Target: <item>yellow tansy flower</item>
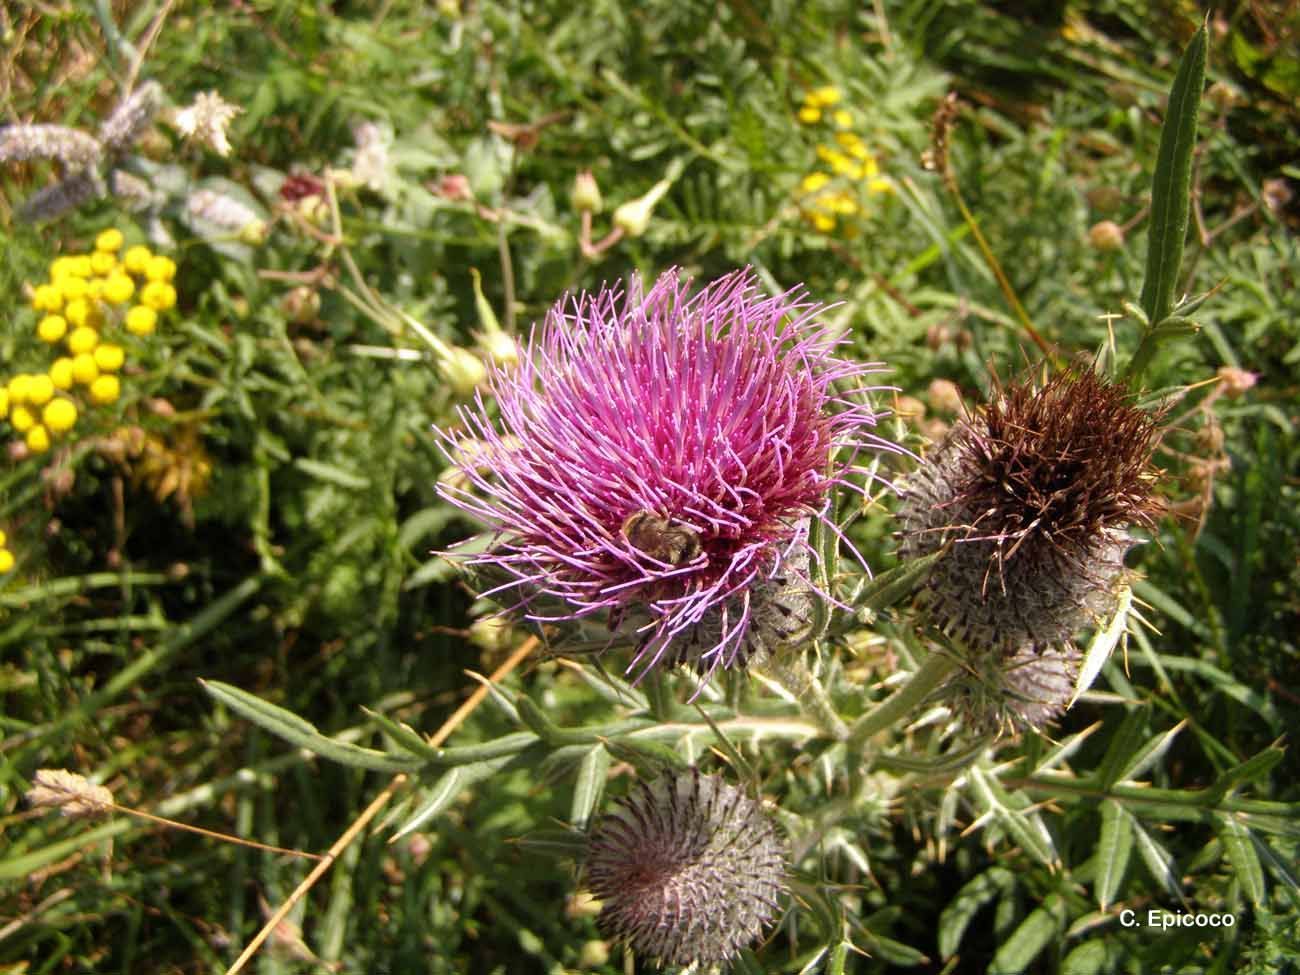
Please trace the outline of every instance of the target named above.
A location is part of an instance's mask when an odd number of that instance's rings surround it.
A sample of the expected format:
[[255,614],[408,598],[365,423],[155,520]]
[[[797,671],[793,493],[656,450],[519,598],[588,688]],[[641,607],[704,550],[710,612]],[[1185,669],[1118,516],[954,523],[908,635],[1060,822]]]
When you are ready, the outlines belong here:
[[144,272],[148,280],[169,282],[173,280],[177,269],[174,261],[168,257],[160,255],[153,257],[148,261]]
[[125,352],[121,346],[109,343],[105,343],[97,346],[94,350],[93,355],[97,366],[103,372],[115,372],[123,366]]
[[103,300],[106,278],[96,277],[89,280],[87,294],[87,298],[92,301],[98,301]]
[[98,367],[93,355],[87,352],[75,356],[71,361],[71,373],[75,382],[84,385],[91,385],[100,375]]
[[835,218],[823,213],[814,213],[810,215],[811,222],[816,230],[826,233],[834,230],[836,223]]
[[154,309],[141,305],[137,305],[129,310],[126,316],[125,323],[127,330],[136,336],[144,336],[154,333],[156,326],[157,314]]
[[135,289],[134,281],[127,275],[123,273],[114,273],[105,280],[103,287],[103,297],[111,303],[116,304],[126,303],[133,296]]
[[18,433],[25,433],[33,427],[36,423],[36,416],[25,406],[18,405],[13,407],[10,413],[10,423]]
[[7,385],[8,398],[15,405],[26,402],[30,386],[31,376],[27,374],[18,374],[11,379]]
[[75,356],[80,354],[92,352],[99,343],[98,333],[94,329],[87,327],[78,327],[67,338],[67,348]]
[[90,326],[96,319],[94,307],[87,298],[77,298],[69,302],[64,310],[64,316],[71,325],[78,328]]
[[70,302],[87,296],[89,284],[85,278],[69,276],[60,281],[59,287],[65,300]]
[[89,278],[93,272],[89,255],[71,255],[69,258],[69,275],[82,278]]
[[823,86],[812,90],[805,96],[805,103],[818,107],[828,107],[836,104],[842,99],[842,94],[839,88],[835,86]]
[[76,406],[70,399],[59,397],[47,404],[42,413],[42,418],[45,426],[51,431],[57,434],[65,432],[74,426],[78,417],[78,412]]
[[14,556],[8,549],[0,549],[0,574],[11,571],[14,565]]
[[50,366],[49,375],[55,387],[60,390],[66,390],[71,388],[74,382],[72,369],[74,361],[68,357],[60,357]]
[[52,314],[44,317],[37,326],[37,334],[42,341],[51,344],[59,342],[68,331],[68,323],[62,315]]
[[54,384],[48,375],[41,374],[30,377],[27,393],[27,401],[37,407],[48,403],[53,396],[55,391]]
[[885,194],[893,192],[893,185],[889,180],[882,178],[875,178],[870,180],[867,185],[868,192],[873,195]]
[[[8,412],[9,404],[9,394],[7,388],[0,388],[0,416],[2,416]],[[0,541],[0,545],[3,545],[3,541]]]
[[843,108],[834,112],[832,118],[835,125],[842,129],[848,129],[853,123],[853,118],[851,113]]
[[149,262],[153,256],[150,250],[145,245],[135,245],[127,249],[123,257],[123,264],[127,271],[137,274],[144,274]]
[[140,290],[140,303],[156,311],[165,311],[174,307],[176,302],[176,290],[171,284],[161,281],[151,281]]
[[120,383],[117,376],[112,375],[101,375],[90,384],[89,394],[92,400],[100,405],[112,403],[117,400],[120,394]]
[[807,193],[813,193],[823,188],[830,182],[831,178],[829,175],[823,172],[812,172],[803,177],[800,184],[801,190]]
[[114,253],[97,250],[90,256],[91,268],[96,275],[105,276],[117,267],[117,259]]
[[50,438],[49,433],[43,425],[36,424],[26,432],[25,441],[28,447],[33,453],[40,454],[47,452],[50,446]]
[[61,286],[54,284],[43,284],[36,287],[32,300],[32,305],[35,310],[42,311],[57,312],[63,308],[64,296]]
[[815,106],[811,105],[804,105],[798,111],[797,116],[800,122],[807,124],[813,124],[817,122],[821,119],[821,110]]
[[95,245],[96,251],[114,253],[121,248],[124,242],[124,237],[121,231],[115,228],[103,230],[96,238]]

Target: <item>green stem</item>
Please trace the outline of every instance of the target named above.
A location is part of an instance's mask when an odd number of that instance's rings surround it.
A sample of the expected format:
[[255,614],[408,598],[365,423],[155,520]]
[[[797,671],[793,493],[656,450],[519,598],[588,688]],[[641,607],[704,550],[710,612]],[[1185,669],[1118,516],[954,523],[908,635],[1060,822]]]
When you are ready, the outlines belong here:
[[821,728],[826,735],[841,742],[848,737],[849,729],[836,711],[828,693],[808,668],[803,655],[790,655],[773,659],[761,671],[795,697],[802,711]]
[[849,750],[861,749],[872,736],[890,727],[910,712],[957,669],[959,664],[956,658],[943,652],[932,652],[907,683],[890,697],[857,720],[850,730],[848,740]]

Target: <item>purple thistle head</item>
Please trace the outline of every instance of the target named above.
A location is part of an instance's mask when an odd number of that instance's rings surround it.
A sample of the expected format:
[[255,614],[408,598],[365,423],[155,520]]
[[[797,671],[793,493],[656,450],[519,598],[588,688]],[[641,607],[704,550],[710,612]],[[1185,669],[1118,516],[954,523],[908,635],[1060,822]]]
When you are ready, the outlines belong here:
[[708,642],[694,662],[707,671],[747,658],[754,617],[776,611],[755,605],[768,594],[789,589],[789,572],[805,572],[809,518],[827,518],[829,492],[844,481],[858,450],[895,448],[870,433],[878,417],[858,394],[870,389],[861,379],[883,368],[836,357],[836,340],[816,317],[823,307],[808,301],[798,289],[772,298],[761,294],[750,271],[732,272],[691,296],[690,283],[669,270],[646,292],[634,278],[625,296],[617,287],[560,301],[535,328],[519,368],[493,372],[490,385],[500,419],[494,423],[483,400],[460,411],[461,429],[444,435],[449,451],[473,451],[475,462],[460,482],[439,485],[443,498],[486,522],[498,534],[490,551],[467,557],[467,563],[505,570],[526,605],[539,595],[558,597],[566,608],[553,615],[529,614],[532,619],[574,619],[605,613],[611,627],[634,622],[641,641],[635,665],[684,660],[684,646]]

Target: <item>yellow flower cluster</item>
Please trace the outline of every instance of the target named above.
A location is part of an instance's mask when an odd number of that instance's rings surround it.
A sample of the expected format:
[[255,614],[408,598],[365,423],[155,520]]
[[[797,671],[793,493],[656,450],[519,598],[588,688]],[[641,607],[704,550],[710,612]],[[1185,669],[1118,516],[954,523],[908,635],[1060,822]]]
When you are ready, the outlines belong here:
[[817,158],[825,168],[812,170],[800,181],[801,205],[805,218],[821,233],[832,233],[843,222],[845,235],[855,235],[858,226],[850,221],[862,212],[861,195],[863,191],[869,196],[892,192],[892,184],[880,174],[879,162],[853,128],[854,118],[851,112],[841,107],[842,93],[836,86],[824,86],[808,91],[797,114],[800,121],[806,125],[829,124],[834,130],[827,141],[816,147]]
[[15,558],[12,552],[7,546],[8,539],[6,533],[0,528],[0,574],[8,573],[13,567],[15,563]]
[[122,389],[117,374],[127,357],[123,346],[106,340],[111,330],[120,327],[140,338],[155,332],[160,314],[175,307],[177,296],[173,281],[177,266],[171,258],[156,254],[139,244],[123,250],[124,233],[114,228],[99,233],[92,253],[60,256],[50,263],[48,281],[35,288],[30,302],[40,317],[36,327],[37,338],[54,348],[62,344],[65,354],[58,355],[45,373],[19,373],[0,385],[0,411],[34,454],[48,452],[52,441],[72,429],[79,417],[78,401],[71,395],[79,385],[92,405],[109,405],[118,399]]

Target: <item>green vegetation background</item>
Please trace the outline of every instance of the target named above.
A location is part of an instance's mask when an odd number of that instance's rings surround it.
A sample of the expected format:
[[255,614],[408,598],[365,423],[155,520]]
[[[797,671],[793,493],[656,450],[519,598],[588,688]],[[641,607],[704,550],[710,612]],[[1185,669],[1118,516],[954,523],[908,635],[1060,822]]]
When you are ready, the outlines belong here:
[[[208,89],[239,106],[229,159],[190,146],[160,124],[141,153],[178,165],[193,185],[222,176],[278,214],[266,177],[349,165],[356,122],[375,121],[392,140],[388,181],[343,198],[345,243],[370,289],[459,347],[482,325],[471,268],[500,320],[526,330],[565,291],[678,265],[704,278],[749,263],[772,285],[804,284],[850,332],[856,354],[890,363],[906,422],[893,432],[918,451],[955,416],[943,379],[978,403],[990,369],[1013,374],[1035,354],[941,179],[921,165],[939,98],[956,89],[966,107],[952,134],[952,167],[962,194],[1035,327],[1052,342],[1090,358],[1108,339],[1131,352],[1138,325],[1122,314],[1141,284],[1145,206],[1172,64],[1203,15],[1192,3],[772,2],[334,4],[260,1],[170,5],[142,69],[178,107]],[[467,640],[473,600],[433,551],[475,529],[434,495],[444,465],[430,427],[451,422],[457,396],[434,364],[364,353],[419,344],[388,332],[331,285],[350,280],[337,255],[284,214],[260,248],[178,232],[180,312],[129,374],[122,401],[60,463],[72,478],[40,475],[50,458],[0,462],[0,520],[20,563],[0,584],[0,972],[220,972],[308,871],[307,863],[115,816],[104,824],[34,814],[19,802],[36,769],[68,767],[111,787],[117,802],[295,850],[325,851],[382,786],[384,777],[305,758],[213,704],[196,681],[219,678],[293,710],[328,732],[378,744],[364,706],[431,733],[522,633]],[[1106,678],[1141,688],[1139,735],[1190,725],[1161,763],[1164,785],[1201,788],[1300,726],[1300,443],[1295,430],[1300,363],[1297,26],[1281,4],[1226,4],[1214,14],[1186,291],[1219,290],[1200,312],[1201,332],[1160,356],[1149,376],[1152,389],[1208,383],[1184,399],[1161,460],[1174,516],[1137,559],[1152,651],[1111,665]],[[299,931],[255,962],[260,972],[617,972],[620,955],[602,961],[593,919],[574,905],[572,870],[513,841],[568,814],[568,779],[550,770],[504,775],[465,793],[428,832],[389,847],[381,833],[352,845],[292,918]],[[895,942],[916,949],[915,972],[985,971],[997,949],[1053,891],[1062,894],[1031,972],[1061,972],[1090,900],[1012,847],[949,833],[942,863],[910,805],[877,817],[858,909]],[[1253,899],[1194,820],[1162,834],[1196,909],[1237,911],[1243,922],[1229,936],[1177,931],[1155,944],[1116,940],[1090,971],[1294,971],[1300,938],[1294,877],[1300,830],[1293,818],[1261,850],[1271,885]],[[138,45],[163,3],[46,3],[4,11],[3,122],[56,122],[91,129],[114,105],[128,64],[104,40],[109,22]],[[52,175],[38,164],[0,169],[0,346],[8,368],[20,368],[35,323],[23,291],[59,252],[87,249],[101,228],[135,226],[111,198],[36,227],[17,223],[12,210]],[[827,228],[816,225],[804,177],[823,168],[836,123],[798,119],[807,91],[833,85],[889,190],[874,192],[833,172],[854,205]],[[595,234],[607,232],[612,208],[674,178],[644,234],[584,258],[570,185],[590,168],[606,200]],[[948,968],[935,934],[956,890],[978,875],[997,885]],[[102,447],[118,426],[138,426],[162,443],[165,480]],[[522,674],[536,698],[580,719],[584,693],[548,664]],[[1123,711],[1087,705],[1066,716],[1060,735],[1105,722],[1088,747],[1101,757],[1123,724]],[[1300,766],[1292,750],[1244,793],[1296,804]],[[1057,843],[1083,871],[1098,840],[1094,817],[1061,816]],[[284,275],[317,270],[318,314],[296,314]],[[481,709],[453,741],[470,743],[509,730],[501,711]],[[1205,400],[1223,366],[1259,374],[1253,390]],[[889,522],[878,516],[861,539],[875,567],[890,564]],[[774,970],[797,971],[804,961],[781,933],[763,956]],[[1122,247],[1100,248],[1089,229],[1105,219],[1127,227]],[[1131,905],[1167,903],[1132,865]],[[888,954],[850,958],[848,971],[890,971]],[[542,122],[534,140],[490,124]]]

